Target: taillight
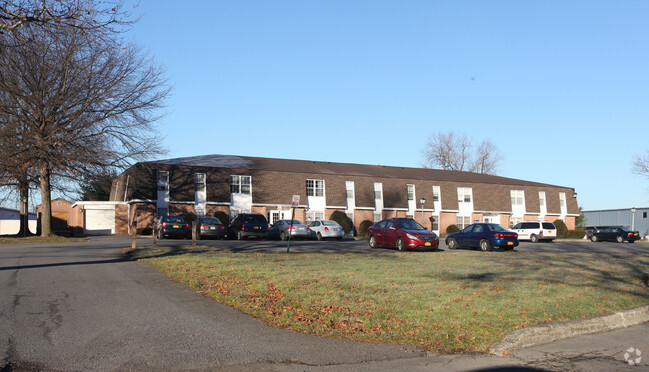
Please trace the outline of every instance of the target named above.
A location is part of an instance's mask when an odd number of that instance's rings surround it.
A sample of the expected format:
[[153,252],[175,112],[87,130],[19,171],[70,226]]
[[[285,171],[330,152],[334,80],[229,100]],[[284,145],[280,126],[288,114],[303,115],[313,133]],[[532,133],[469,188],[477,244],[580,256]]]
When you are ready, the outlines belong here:
[[329,228],[325,226],[325,230],[324,228],[325,231],[329,231]]
[[221,224],[217,226],[220,228],[224,228],[224,225]]
[[166,221],[165,223],[164,221],[162,224],[162,227],[166,227],[167,225]]
[[539,234],[543,234],[543,231],[541,230],[540,229]]
[[187,222],[185,225],[185,228],[189,228],[189,224]]
[[288,226],[287,229],[291,229],[291,230],[295,229],[295,226]]
[[203,224],[199,227],[202,228],[206,228],[209,226],[205,224]]

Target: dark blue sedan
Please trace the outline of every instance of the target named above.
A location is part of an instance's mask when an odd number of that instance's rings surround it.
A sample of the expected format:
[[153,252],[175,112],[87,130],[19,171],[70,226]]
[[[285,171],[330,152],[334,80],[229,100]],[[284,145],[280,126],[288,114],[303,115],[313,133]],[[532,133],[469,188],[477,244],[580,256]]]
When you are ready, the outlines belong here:
[[489,251],[495,247],[501,247],[505,250],[510,250],[519,245],[518,234],[508,230],[498,224],[488,223],[477,223],[468,226],[459,232],[450,234],[446,238],[446,244],[450,250],[462,246],[475,248],[479,248],[483,251]]

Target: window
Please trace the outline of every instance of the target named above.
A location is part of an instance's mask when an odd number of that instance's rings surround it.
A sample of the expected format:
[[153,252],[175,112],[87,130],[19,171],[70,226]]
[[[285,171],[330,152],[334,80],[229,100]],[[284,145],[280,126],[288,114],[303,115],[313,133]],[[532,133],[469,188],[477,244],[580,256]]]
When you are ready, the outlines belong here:
[[354,182],[352,181],[346,181],[346,198],[349,199],[353,199],[354,197]]
[[158,191],[167,191],[168,187],[167,185],[159,185],[158,187]]
[[323,212],[313,211],[314,212],[308,211],[310,212],[306,212],[306,220],[307,222],[316,220],[320,220],[324,219],[324,214]]
[[524,191],[522,190],[511,190],[510,192],[511,196],[511,200],[512,206],[520,206],[524,205]]
[[382,184],[380,183],[374,183],[374,195],[375,200],[382,200]]
[[467,187],[459,187],[457,188],[458,192],[458,202],[461,203],[463,202],[467,203],[471,203],[472,189]]
[[408,184],[407,187],[407,196],[408,200],[414,200],[415,194],[415,186],[412,184]]
[[648,218],[647,217],[647,212],[643,212],[642,217],[644,219]]
[[546,206],[545,196],[545,192],[544,191],[540,191],[539,194],[539,203],[542,208]]
[[230,177],[231,193],[236,194],[251,194],[251,176],[235,175],[231,175]]
[[440,200],[440,186],[434,186],[432,187],[433,191],[433,201],[435,202],[439,202]]
[[57,201],[57,206],[62,206],[62,201],[58,200],[60,201]]
[[379,213],[374,213],[373,216],[373,222],[377,222],[381,221],[381,214]]
[[523,218],[521,217],[516,217],[512,216],[510,219],[510,226],[513,226],[522,222],[523,220]]
[[198,193],[199,192],[205,191],[205,174],[203,173],[196,173],[194,176],[195,189]]
[[158,182],[161,183],[168,184],[169,182],[169,172],[167,171],[158,171],[157,174]]
[[320,180],[308,179],[306,181],[307,196],[324,196],[324,180]]
[[456,221],[457,226],[462,230],[463,229],[471,224],[471,217],[469,217],[457,216]]
[[201,217],[205,216],[205,209],[197,206],[195,208],[195,212],[196,216]]
[[432,223],[432,227],[431,225],[433,231],[439,231],[439,216],[433,216],[434,220]]
[[167,216],[168,214],[168,208],[157,208],[157,217]]
[[566,206],[566,198],[565,193],[559,193],[560,207],[563,208]]

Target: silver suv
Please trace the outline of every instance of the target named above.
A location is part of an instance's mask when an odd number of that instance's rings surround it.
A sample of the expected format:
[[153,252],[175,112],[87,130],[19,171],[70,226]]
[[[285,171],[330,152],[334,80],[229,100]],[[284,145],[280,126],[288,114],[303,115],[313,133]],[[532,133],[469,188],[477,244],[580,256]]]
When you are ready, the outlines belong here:
[[551,241],[557,238],[557,230],[554,224],[550,222],[522,222],[515,225],[511,230],[518,233],[519,240],[529,240],[534,243],[538,242],[542,240]]

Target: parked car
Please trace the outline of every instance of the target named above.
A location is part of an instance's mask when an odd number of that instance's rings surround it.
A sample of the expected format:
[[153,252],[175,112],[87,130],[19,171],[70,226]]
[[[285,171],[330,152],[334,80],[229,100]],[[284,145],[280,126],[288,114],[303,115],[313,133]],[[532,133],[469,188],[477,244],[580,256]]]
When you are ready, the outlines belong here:
[[198,240],[209,237],[214,238],[223,238],[225,235],[225,227],[223,223],[218,218],[214,217],[199,217],[196,222],[196,236]]
[[157,221],[154,227],[156,236],[159,240],[166,237],[172,237],[189,238],[191,235],[191,229],[189,225],[182,216],[161,216]]
[[502,225],[491,223],[477,223],[468,226],[459,232],[450,234],[446,238],[446,244],[449,249],[456,249],[457,247],[464,246],[475,248],[479,248],[483,251],[489,251],[494,247],[501,247],[505,250],[510,250],[519,245],[518,234],[512,231],[507,230]]
[[534,243],[541,241],[551,241],[557,238],[557,230],[555,226],[552,222],[537,222],[530,221],[528,222],[522,222],[515,225],[511,230],[518,234],[518,240],[529,240]]
[[620,243],[627,241],[631,243],[635,242],[636,240],[640,240],[640,235],[638,231],[634,231],[625,227],[607,227],[600,230],[593,232],[590,239],[594,242],[599,241],[616,241]]
[[288,220],[280,220],[274,223],[268,230],[267,235],[269,239],[276,239],[287,240],[289,236],[289,232],[292,239],[295,238],[302,238],[307,239],[310,233],[309,227],[298,220],[294,220],[291,226],[291,219]]
[[591,239],[592,235],[595,233],[608,227],[619,227],[617,226],[590,226],[585,228],[586,236],[587,239]]
[[228,238],[241,240],[250,237],[265,238],[268,230],[268,222],[262,214],[248,213],[241,213],[234,218],[230,223],[227,230],[227,234]]
[[410,218],[392,218],[380,221],[370,226],[367,231],[367,239],[371,248],[375,248],[379,246],[394,247],[401,251],[408,249],[422,248],[431,249],[438,249],[439,245],[439,239],[436,234]]
[[345,233],[343,227],[335,221],[331,220],[315,220],[310,222],[308,226],[311,231],[311,235],[320,240],[327,238],[334,238],[338,240],[342,239]]

